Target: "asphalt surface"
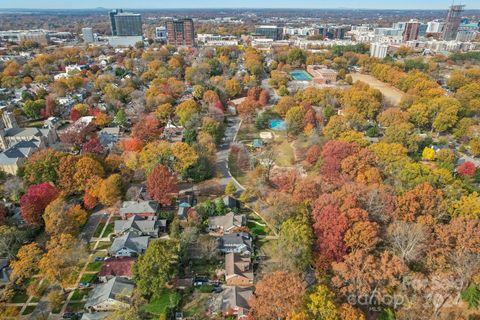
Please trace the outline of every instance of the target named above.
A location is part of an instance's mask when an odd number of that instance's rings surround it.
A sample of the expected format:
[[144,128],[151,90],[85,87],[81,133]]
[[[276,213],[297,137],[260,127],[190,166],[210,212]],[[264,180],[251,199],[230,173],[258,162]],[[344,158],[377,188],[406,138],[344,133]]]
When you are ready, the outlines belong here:
[[228,168],[228,159],[230,148],[234,141],[237,133],[240,127],[241,122],[238,117],[228,117],[227,126],[225,131],[225,135],[224,139],[218,148],[217,155],[217,161],[216,165],[217,169],[217,175],[220,181],[220,184],[225,185],[230,181],[234,181],[237,190],[244,190],[244,188],[234,180],[233,180]]

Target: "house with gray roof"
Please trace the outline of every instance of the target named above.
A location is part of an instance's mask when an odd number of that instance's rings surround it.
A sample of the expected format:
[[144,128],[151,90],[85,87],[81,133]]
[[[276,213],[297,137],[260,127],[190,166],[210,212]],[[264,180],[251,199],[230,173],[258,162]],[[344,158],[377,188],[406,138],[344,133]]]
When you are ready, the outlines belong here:
[[105,283],[97,285],[91,292],[88,297],[87,301],[84,308],[89,311],[112,311],[126,309],[130,307],[130,301],[134,287],[134,283],[132,281],[119,277],[114,277]]
[[125,233],[132,232],[139,236],[145,236],[158,237],[159,233],[166,231],[166,219],[161,219],[159,220],[155,218],[153,219],[145,219],[139,216],[134,215],[129,218],[125,220],[116,220],[114,226],[114,233],[118,235],[125,234]]
[[225,317],[235,316],[239,319],[246,319],[250,310],[249,301],[253,297],[253,292],[252,288],[243,288],[235,286],[229,286],[223,291],[222,296],[222,312]]
[[208,218],[208,226],[210,232],[219,233],[229,233],[234,229],[240,227],[245,226],[246,222],[246,217],[244,214],[238,215],[232,212],[230,212],[222,216],[214,216]]
[[115,257],[134,257],[144,253],[148,246],[151,236],[139,236],[134,232],[128,232],[114,239],[112,244],[108,250],[109,255]]
[[2,152],[0,152],[0,170],[1,170],[9,174],[16,175],[18,168],[25,163],[28,158],[37,150],[42,147],[42,142],[37,139],[32,139],[28,141],[21,141],[8,148]]
[[253,250],[252,239],[249,234],[244,232],[239,232],[241,233],[226,234],[220,237],[218,241],[219,241],[219,250],[224,253],[238,253],[244,255],[253,255]]
[[139,216],[145,218],[152,218],[156,217],[160,207],[158,201],[149,200],[147,201],[124,201],[121,208],[120,208],[119,212],[123,219],[126,219],[134,215]]

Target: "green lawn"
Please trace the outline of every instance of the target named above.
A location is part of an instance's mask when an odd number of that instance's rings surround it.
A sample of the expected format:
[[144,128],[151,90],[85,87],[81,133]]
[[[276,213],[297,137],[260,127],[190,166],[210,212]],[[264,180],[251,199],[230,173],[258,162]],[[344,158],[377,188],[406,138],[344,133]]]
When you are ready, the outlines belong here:
[[165,290],[165,291],[161,293],[159,297],[155,297],[147,304],[143,306],[144,310],[150,314],[159,315],[166,314],[170,308],[175,308],[178,304],[180,300],[180,294],[174,291],[169,291]]
[[30,302],[35,303],[35,302],[39,302],[41,298],[42,297],[35,297],[37,296],[33,297],[32,298]]
[[220,266],[221,262],[217,261],[218,262],[211,262],[203,259],[201,260],[192,260],[192,266],[191,268],[192,272],[198,275],[213,276],[214,276],[216,272],[215,272]]
[[83,274],[81,278],[80,282],[86,282],[91,283],[96,278],[96,274]]
[[14,303],[23,303],[27,301],[28,299],[28,295],[23,291],[17,291],[13,297],[12,296],[11,302]]
[[83,297],[87,296],[88,294],[92,289],[91,288],[87,288],[85,289],[76,289],[73,294],[71,300],[74,301],[81,301]]
[[36,307],[37,306],[27,306],[23,312],[22,315],[28,315],[32,313]]
[[109,241],[100,241],[98,244],[98,245],[96,249],[97,250],[107,249],[111,246],[111,242]]
[[295,158],[294,151],[290,144],[286,139],[279,144],[277,144],[273,146],[274,154],[276,155],[275,159],[275,163],[279,166],[284,167],[292,166],[295,162]]
[[203,319],[208,307],[207,303],[212,295],[209,293],[202,293],[196,289],[192,294],[186,297],[186,301],[182,309],[185,317],[199,317],[199,319]]
[[103,229],[105,225],[105,223],[104,222],[100,222],[97,227],[94,233],[93,237],[100,237]]
[[86,270],[88,271],[92,271],[99,272],[101,269],[103,262],[104,261],[98,261],[96,262],[92,262],[88,265]]
[[247,222],[247,226],[251,232],[254,236],[263,235],[267,235],[268,233],[268,227],[261,225],[262,222],[260,222],[252,220],[249,219]]
[[108,224],[105,230],[102,235],[102,237],[106,237],[110,235],[111,234],[112,234],[114,227],[114,223],[112,222]]
[[74,303],[69,303],[67,306],[67,311],[70,312],[77,312],[82,311],[85,304],[85,302],[72,302]]
[[247,124],[243,121],[242,125],[239,130],[237,136],[236,141],[251,140],[258,138],[259,138],[259,130],[252,124]]

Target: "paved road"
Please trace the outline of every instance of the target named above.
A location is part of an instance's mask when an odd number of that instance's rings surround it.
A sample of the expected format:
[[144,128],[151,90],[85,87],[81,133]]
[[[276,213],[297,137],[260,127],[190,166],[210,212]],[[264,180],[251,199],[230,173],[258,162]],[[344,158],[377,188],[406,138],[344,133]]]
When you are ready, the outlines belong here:
[[80,238],[84,241],[88,243],[91,239],[92,238],[97,227],[103,217],[107,215],[103,207],[99,209],[96,209],[89,217],[85,225],[84,226],[82,233],[80,234]]
[[217,169],[217,175],[220,179],[220,183],[225,186],[230,181],[234,181],[236,188],[240,191],[245,189],[234,180],[233,180],[228,168],[228,159],[230,147],[234,141],[240,127],[241,123],[240,119],[237,117],[229,117],[226,128],[224,141],[222,143],[218,148],[217,155],[217,161],[216,165]]

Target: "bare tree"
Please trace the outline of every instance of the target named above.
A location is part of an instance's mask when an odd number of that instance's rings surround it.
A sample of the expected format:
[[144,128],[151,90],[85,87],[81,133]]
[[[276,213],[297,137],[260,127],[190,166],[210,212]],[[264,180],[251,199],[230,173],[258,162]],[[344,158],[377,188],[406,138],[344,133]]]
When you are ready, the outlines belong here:
[[404,221],[395,221],[390,226],[388,230],[388,235],[389,241],[396,255],[405,263],[415,260],[422,252],[424,248],[424,244],[427,238],[427,234],[424,227],[420,224],[403,222]]

